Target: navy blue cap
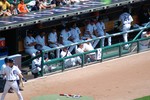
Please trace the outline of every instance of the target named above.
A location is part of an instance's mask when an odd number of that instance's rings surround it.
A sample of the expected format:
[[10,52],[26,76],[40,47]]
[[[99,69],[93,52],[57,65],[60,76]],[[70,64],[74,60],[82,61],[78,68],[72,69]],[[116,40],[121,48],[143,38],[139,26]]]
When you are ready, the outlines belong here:
[[14,60],[10,58],[9,61],[9,63],[14,63]]

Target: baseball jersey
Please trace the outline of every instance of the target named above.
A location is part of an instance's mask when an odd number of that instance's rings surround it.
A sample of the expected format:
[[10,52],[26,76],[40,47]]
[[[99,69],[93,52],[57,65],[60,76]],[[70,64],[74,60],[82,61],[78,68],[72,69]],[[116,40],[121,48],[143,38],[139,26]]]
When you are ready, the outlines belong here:
[[97,22],[96,25],[98,33],[100,36],[104,36],[105,24],[102,22]]
[[42,38],[39,34],[38,37],[37,35],[35,39],[37,43],[43,46],[45,46],[45,37],[43,36]]
[[51,32],[48,36],[48,41],[50,41],[54,43],[57,43],[57,33],[56,32],[54,33]]
[[94,49],[91,43],[86,44],[88,43],[84,43],[84,49],[85,51],[89,51],[94,50]]
[[60,35],[61,38],[62,36],[63,42],[64,43],[65,41],[69,41],[68,40],[71,35],[71,31],[68,31],[68,33],[65,29],[63,30],[62,31]]
[[119,22],[120,20],[122,22],[122,26],[121,30],[123,30],[131,26],[131,23],[133,20],[132,16],[130,14],[125,12],[126,13],[121,14],[119,18]]
[[91,35],[93,35],[94,30],[98,29],[97,28],[95,24],[91,25],[92,24],[89,24],[86,26],[85,35],[88,36],[90,35],[86,32],[90,32]]
[[[19,80],[20,79],[18,74],[16,73],[15,72],[16,80]],[[19,74],[21,74],[22,73],[18,67],[18,70]],[[15,66],[17,67],[19,66]]]
[[15,66],[14,64],[12,68],[8,66],[5,67],[3,71],[3,74],[6,74],[6,80],[17,80],[17,79],[16,75],[21,74],[21,72],[17,66]]
[[76,53],[83,53],[84,52],[84,48],[77,48],[76,51]]
[[32,37],[26,36],[24,40],[24,46],[26,49],[30,49],[34,48],[34,46],[30,46],[28,45],[34,42],[36,42],[36,40]]
[[42,58],[40,57],[41,58],[37,58],[32,61],[32,69],[36,68],[36,65],[39,65],[40,67]]
[[77,27],[75,28],[71,28],[71,36],[74,40],[78,40],[76,41],[80,40],[80,34],[81,32],[79,28]]
[[[62,58],[66,56],[69,56],[73,55],[68,51],[69,52],[61,51],[61,56]],[[67,52],[67,55],[66,54]]]

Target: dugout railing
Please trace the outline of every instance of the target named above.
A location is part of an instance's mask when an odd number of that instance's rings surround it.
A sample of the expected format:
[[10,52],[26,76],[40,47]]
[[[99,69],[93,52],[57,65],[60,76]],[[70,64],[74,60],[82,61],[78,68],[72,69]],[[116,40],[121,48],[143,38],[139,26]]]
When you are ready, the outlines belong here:
[[[102,45],[100,41],[100,45],[97,47],[100,48],[101,48],[101,59],[99,60],[94,61],[89,63],[85,63],[84,59],[87,54],[94,53],[96,54],[97,50],[97,49],[91,51],[78,54],[74,54],[74,55],[68,57],[60,58],[51,59],[45,62],[44,59],[44,54],[55,50],[60,49],[67,47],[84,43],[89,42],[95,41],[96,40],[100,40],[104,38],[113,37],[125,34],[127,32],[121,32],[113,34],[112,34],[108,36],[99,37],[95,39],[88,40],[81,42],[74,43],[70,45],[66,45],[64,46],[58,47],[43,51],[42,52],[41,54],[28,60],[24,62],[22,62],[22,65],[27,65],[31,64],[32,60],[38,57],[42,57],[42,59],[41,63],[42,67],[41,76],[43,76],[45,74],[54,72],[63,71],[67,69],[64,64],[64,62],[67,58],[68,59],[76,57],[80,57],[82,59],[82,63],[79,65],[74,66],[70,67],[69,66],[69,70],[71,68],[82,67],[88,64],[96,63],[97,62],[101,62],[106,59],[111,59],[115,57],[119,57],[130,54],[135,53],[136,53],[140,52],[139,48],[140,42],[141,41],[149,40],[150,38],[150,37],[146,38],[143,38],[139,39],[139,37],[144,30],[150,29],[149,21],[144,27],[141,27],[127,31],[128,33],[129,34],[135,32],[137,32],[137,35],[130,41],[126,43],[122,42],[114,44],[110,46],[108,46],[102,47],[101,44]],[[125,44],[129,44],[129,48],[127,50],[123,48]],[[46,64],[47,68],[45,69],[43,69],[43,65],[44,67]]]

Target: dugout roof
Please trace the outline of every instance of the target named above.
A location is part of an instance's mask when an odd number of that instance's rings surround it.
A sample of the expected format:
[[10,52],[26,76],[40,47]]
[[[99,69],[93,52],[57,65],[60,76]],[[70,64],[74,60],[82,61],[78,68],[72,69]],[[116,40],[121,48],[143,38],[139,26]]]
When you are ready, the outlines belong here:
[[87,0],[78,4],[67,6],[60,7],[52,9],[48,9],[38,12],[33,12],[26,14],[19,14],[15,16],[5,17],[1,17],[0,20],[0,31],[5,30],[11,29],[13,28],[17,28],[21,27],[35,24],[43,22],[46,22],[54,20],[61,19],[72,16],[80,15],[81,14],[88,13],[96,11],[110,8],[120,6],[134,3],[138,2],[147,1],[145,0]]

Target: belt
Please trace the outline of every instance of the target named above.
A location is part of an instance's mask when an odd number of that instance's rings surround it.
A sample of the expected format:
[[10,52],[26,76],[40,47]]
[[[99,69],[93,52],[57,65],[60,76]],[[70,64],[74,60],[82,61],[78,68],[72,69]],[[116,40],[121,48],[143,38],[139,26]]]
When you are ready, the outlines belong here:
[[17,80],[15,80],[8,80],[6,81],[13,82]]

